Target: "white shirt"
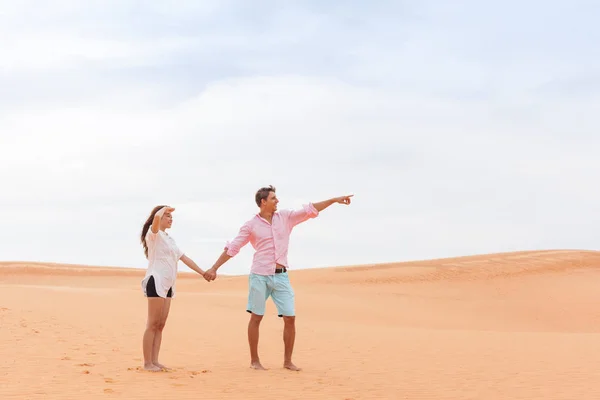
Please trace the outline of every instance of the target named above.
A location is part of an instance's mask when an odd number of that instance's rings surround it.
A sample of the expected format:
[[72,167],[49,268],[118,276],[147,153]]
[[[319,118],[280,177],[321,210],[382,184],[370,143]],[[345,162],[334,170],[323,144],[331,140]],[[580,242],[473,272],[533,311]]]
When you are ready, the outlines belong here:
[[152,233],[151,226],[146,235],[146,242],[148,249],[148,268],[142,283],[144,294],[146,294],[146,286],[150,277],[154,276],[156,291],[160,297],[166,297],[168,290],[172,287],[172,297],[175,297],[175,283],[177,275],[177,266],[179,259],[185,254],[178,247],[172,237],[160,229],[157,233]]

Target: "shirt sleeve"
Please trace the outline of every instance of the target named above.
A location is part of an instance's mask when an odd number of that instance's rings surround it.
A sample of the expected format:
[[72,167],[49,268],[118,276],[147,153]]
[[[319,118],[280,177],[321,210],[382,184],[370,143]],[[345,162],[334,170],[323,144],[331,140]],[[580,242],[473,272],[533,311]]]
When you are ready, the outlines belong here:
[[145,238],[147,242],[150,241],[155,241],[158,235],[158,231],[157,233],[152,232],[152,227],[150,226],[146,234]]
[[233,257],[238,254],[241,249],[248,243],[250,239],[251,229],[248,222],[241,227],[237,236],[231,241],[227,241],[225,248],[228,256]]
[[296,210],[291,210],[288,214],[288,219],[291,227],[295,226],[299,224],[308,220],[309,219],[317,217],[319,213],[312,203],[308,203],[301,208]]

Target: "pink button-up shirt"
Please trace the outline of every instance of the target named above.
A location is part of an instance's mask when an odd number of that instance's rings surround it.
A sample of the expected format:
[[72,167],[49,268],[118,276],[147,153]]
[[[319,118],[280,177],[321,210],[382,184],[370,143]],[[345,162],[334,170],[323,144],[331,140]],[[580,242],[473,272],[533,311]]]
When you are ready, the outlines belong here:
[[236,238],[227,243],[225,248],[229,256],[234,257],[247,243],[251,243],[255,251],[250,273],[261,275],[274,275],[277,263],[289,268],[287,257],[290,234],[295,226],[311,218],[315,218],[320,212],[310,203],[297,210],[281,210],[274,213],[271,224],[258,214],[242,225]]

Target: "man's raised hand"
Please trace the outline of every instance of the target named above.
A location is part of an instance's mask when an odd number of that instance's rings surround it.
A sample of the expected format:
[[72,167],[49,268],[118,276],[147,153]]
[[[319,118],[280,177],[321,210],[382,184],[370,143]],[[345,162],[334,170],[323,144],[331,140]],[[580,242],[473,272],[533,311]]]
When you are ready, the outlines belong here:
[[346,195],[348,196],[343,196],[335,198],[335,200],[337,203],[349,205],[351,202],[351,197],[355,196],[353,195]]

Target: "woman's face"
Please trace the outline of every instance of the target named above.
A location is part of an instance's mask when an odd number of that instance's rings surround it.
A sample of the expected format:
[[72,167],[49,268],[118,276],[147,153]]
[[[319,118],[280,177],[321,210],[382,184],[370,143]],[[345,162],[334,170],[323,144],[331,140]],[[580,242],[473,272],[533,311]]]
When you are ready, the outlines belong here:
[[173,220],[172,214],[169,212],[165,212],[162,217],[161,220],[161,229],[164,230],[171,228]]

